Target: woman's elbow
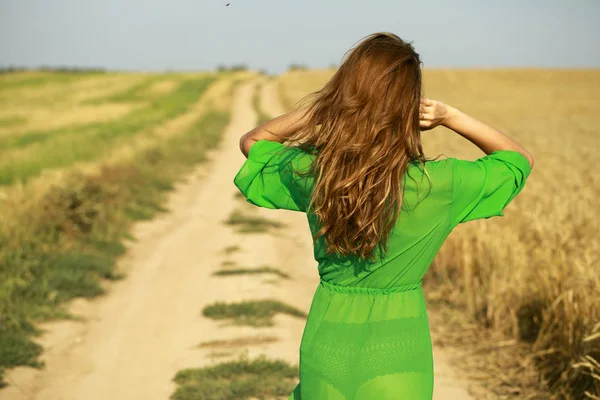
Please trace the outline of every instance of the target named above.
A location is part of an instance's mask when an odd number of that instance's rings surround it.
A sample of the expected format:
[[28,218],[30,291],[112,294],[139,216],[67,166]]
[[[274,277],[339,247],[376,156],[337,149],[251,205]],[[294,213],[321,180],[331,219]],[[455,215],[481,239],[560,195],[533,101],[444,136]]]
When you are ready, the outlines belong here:
[[531,169],[532,171],[534,167],[534,158],[532,154],[527,151],[526,157],[530,165]]
[[240,140],[239,141],[239,146],[240,150],[244,155],[247,159],[251,146],[257,141],[254,137],[253,138],[252,131],[250,131],[241,136]]

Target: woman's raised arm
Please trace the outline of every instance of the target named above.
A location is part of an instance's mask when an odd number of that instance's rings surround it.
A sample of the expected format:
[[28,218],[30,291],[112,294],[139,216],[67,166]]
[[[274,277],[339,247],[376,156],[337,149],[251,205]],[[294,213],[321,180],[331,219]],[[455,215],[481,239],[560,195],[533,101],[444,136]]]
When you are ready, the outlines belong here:
[[308,117],[307,109],[299,109],[294,111],[281,115],[260,125],[243,135],[240,139],[240,149],[247,158],[251,147],[256,141],[263,140],[267,140],[282,143],[292,134],[305,127]]
[[428,130],[438,125],[442,125],[466,138],[488,155],[497,150],[511,150],[521,153],[529,162],[532,169],[534,164],[534,158],[530,152],[514,140],[500,131],[478,120],[455,108],[438,101],[429,99],[422,99],[421,104],[420,124],[422,130]]

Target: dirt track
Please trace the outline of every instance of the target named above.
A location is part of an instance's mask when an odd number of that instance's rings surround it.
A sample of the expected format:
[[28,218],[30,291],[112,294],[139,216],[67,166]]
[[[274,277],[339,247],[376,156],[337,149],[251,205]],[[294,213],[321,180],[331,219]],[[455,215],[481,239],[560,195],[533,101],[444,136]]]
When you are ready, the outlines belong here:
[[[82,321],[60,321],[45,325],[49,332],[42,338],[46,366],[42,371],[19,367],[8,374],[9,387],[0,391],[0,399],[21,400],[167,400],[175,388],[171,380],[178,369],[197,367],[244,352],[252,357],[264,354],[296,364],[304,323],[302,319],[277,315],[275,328],[228,327],[202,317],[201,309],[211,302],[274,298],[307,312],[318,278],[307,221],[303,214],[280,210],[254,208],[234,196],[237,191],[231,180],[245,159],[238,147],[239,136],[255,125],[256,116],[252,108],[253,82],[238,87],[231,120],[219,149],[210,154],[212,161],[199,168],[171,194],[168,207],[172,211],[149,222],[137,224],[133,233],[138,240],[120,264],[127,273],[127,279],[110,285],[108,295],[92,301],[78,300],[71,305],[73,312],[82,317]],[[284,223],[285,227],[272,234],[240,234],[223,222],[235,208]],[[434,348],[436,375],[435,399],[471,400],[453,376],[445,355]],[[243,275],[232,277],[216,277],[211,274],[221,268],[224,261],[232,261],[243,267],[273,266],[290,275],[292,279],[276,279],[255,275]],[[246,345],[222,354],[209,347],[197,347],[202,342],[240,338],[248,343],[261,334],[276,337],[276,342]],[[273,83],[262,87],[262,108],[266,113],[274,115],[282,112]],[[222,249],[236,244],[241,250],[226,255]]]

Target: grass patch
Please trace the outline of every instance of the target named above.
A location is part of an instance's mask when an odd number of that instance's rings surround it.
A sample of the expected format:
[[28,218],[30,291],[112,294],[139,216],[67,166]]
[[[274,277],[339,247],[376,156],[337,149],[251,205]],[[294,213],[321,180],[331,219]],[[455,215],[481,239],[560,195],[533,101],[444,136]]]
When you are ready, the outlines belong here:
[[231,254],[235,252],[237,252],[241,250],[241,247],[237,245],[233,245],[224,248],[223,251],[226,254]]
[[230,351],[212,351],[207,354],[207,358],[212,359],[210,360],[225,358],[231,357],[234,353]]
[[236,262],[235,261],[225,260],[223,261],[222,261],[221,265],[224,266],[231,266],[236,265]]
[[239,233],[264,233],[273,228],[282,228],[284,224],[261,217],[247,215],[235,209],[229,216],[227,220],[224,222],[225,224],[235,226]]
[[287,274],[286,274],[275,268],[267,266],[255,268],[242,268],[222,270],[217,271],[212,275],[221,276],[241,275],[262,274],[274,274],[282,278],[288,279],[291,277]]
[[124,240],[132,237],[128,230],[136,220],[149,218],[163,210],[161,206],[176,180],[197,163],[206,160],[206,151],[216,146],[229,119],[228,112],[212,111],[202,116],[186,131],[134,156],[132,161],[103,166],[98,173],[91,175],[73,172],[60,184],[30,200],[3,204],[2,210],[4,223],[0,228],[0,371],[18,365],[41,366],[37,359],[42,349],[32,341],[38,332],[33,326],[36,321],[65,316],[64,302],[77,297],[94,297],[103,293],[101,282],[105,279],[118,279],[123,276],[115,271],[116,259],[125,252]]
[[263,355],[251,361],[247,356],[243,356],[238,360],[223,363],[203,368],[182,370],[175,375],[174,380],[179,386],[170,398],[172,400],[201,400],[260,399],[275,398],[281,396],[288,396],[295,387],[298,374],[298,367],[281,360],[270,360]]
[[258,335],[260,336],[248,336],[236,338],[228,340],[218,340],[203,342],[197,347],[204,348],[230,348],[243,347],[255,345],[260,345],[273,343],[279,340],[273,336]]
[[38,368],[44,365],[36,359],[42,353],[42,347],[38,344],[33,342],[14,332],[11,333],[0,336],[0,358],[3,362],[2,368],[8,368],[22,365],[34,367]]
[[245,325],[257,327],[270,326],[274,325],[273,318],[275,314],[282,313],[301,318],[306,318],[307,316],[304,312],[276,300],[253,300],[234,303],[216,302],[211,305],[206,306],[203,310],[203,314],[205,317],[217,320],[232,320],[233,324],[238,325]]

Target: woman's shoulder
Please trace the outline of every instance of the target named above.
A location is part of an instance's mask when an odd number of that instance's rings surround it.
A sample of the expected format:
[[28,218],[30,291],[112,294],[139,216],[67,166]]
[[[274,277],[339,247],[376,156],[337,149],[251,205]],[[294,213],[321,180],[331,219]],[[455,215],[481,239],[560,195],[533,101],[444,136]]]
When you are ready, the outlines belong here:
[[292,145],[290,146],[281,144],[281,159],[284,167],[292,168],[295,171],[300,171],[305,172],[310,171],[314,161],[318,154],[316,150],[298,145]]
[[461,175],[466,175],[474,174],[479,175],[485,172],[484,170],[490,171],[505,170],[507,167],[519,169],[525,176],[529,175],[531,171],[531,167],[526,157],[522,154],[513,150],[497,150],[473,160],[453,157],[446,157],[428,161],[424,164],[431,170],[440,170],[447,171],[452,174]]
[[439,155],[433,158],[427,158],[427,157],[423,160],[416,160],[412,161],[412,165],[419,170],[424,172],[431,173],[437,173],[452,172],[452,166],[455,158],[443,155]]
[[292,146],[279,142],[266,140],[259,140],[251,146],[248,155],[248,159],[259,162],[284,165],[288,165],[293,164],[297,165],[302,164],[306,164],[314,159],[314,152],[301,146],[292,145]]

